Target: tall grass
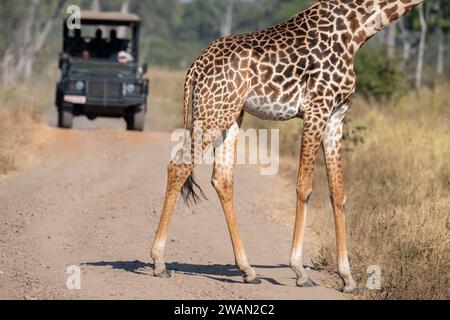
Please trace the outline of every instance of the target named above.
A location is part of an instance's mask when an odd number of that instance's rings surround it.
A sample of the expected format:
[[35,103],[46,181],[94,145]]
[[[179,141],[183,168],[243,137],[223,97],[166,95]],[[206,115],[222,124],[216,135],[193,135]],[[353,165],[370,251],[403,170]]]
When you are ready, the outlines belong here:
[[[419,98],[413,93],[394,104],[382,106],[368,105],[361,101],[356,103],[353,115],[353,126],[367,126],[364,136],[365,143],[359,145],[345,155],[345,166],[347,176],[350,204],[348,215],[351,259],[360,279],[363,281],[368,264],[377,264],[381,267],[384,283],[382,292],[365,292],[370,296],[400,299],[450,299],[450,107],[450,92],[444,88],[439,88],[434,91],[425,90]],[[324,243],[321,253],[334,251],[334,243]]]
[[166,70],[158,68],[150,68],[148,75],[150,82],[150,93],[148,99],[149,109],[147,118],[152,129],[153,130],[171,130],[184,127],[183,122],[183,91],[185,71]]
[[24,169],[36,163],[39,146],[48,139],[51,130],[45,125],[41,119],[41,112],[51,104],[51,95],[45,94],[49,89],[48,84],[36,82],[33,86],[24,84],[12,87],[4,87],[0,88],[0,178],[5,176],[10,173]]

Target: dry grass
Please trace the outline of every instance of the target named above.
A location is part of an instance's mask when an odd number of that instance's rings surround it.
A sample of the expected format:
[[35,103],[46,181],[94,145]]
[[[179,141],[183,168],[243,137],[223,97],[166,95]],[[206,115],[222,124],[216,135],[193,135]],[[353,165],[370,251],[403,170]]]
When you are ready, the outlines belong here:
[[149,110],[149,114],[148,118],[150,122],[150,127],[154,130],[171,130],[184,127],[183,122],[183,89],[185,73],[184,71],[172,71],[156,68],[151,68],[148,75],[150,80]]
[[[386,106],[366,105],[361,101],[356,102],[352,126],[366,126],[368,130],[364,134],[365,143],[359,145],[345,155],[350,205],[348,216],[349,232],[353,266],[360,279],[364,281],[367,264],[378,264],[383,272],[384,290],[377,293],[367,292],[368,296],[373,297],[401,299],[450,299],[450,129],[448,120],[450,116],[449,102],[450,94],[447,89],[442,88],[434,91],[425,91],[419,99],[414,93],[393,105]],[[322,252],[334,252],[334,244],[330,242],[323,245]]]
[[29,109],[22,108],[18,109],[12,109],[0,108],[0,176],[4,176],[9,173],[24,169],[36,163],[36,154],[40,145],[45,141],[49,133],[49,128],[42,123],[38,114]]
[[[414,93],[391,105],[370,105],[360,99],[356,100],[350,113],[352,118],[347,125],[350,135],[345,144],[344,165],[349,202],[349,209],[347,214],[350,257],[354,272],[363,288],[367,278],[366,270],[369,265],[381,266],[383,290],[379,291],[364,291],[362,297],[385,299],[450,299],[450,129],[449,125],[450,113],[449,103],[450,93],[444,87],[433,91],[424,91],[420,99]],[[331,211],[328,201],[322,194],[320,209],[313,207],[309,216],[306,245],[315,265],[335,273],[335,244]],[[292,177],[297,169],[299,126],[296,122],[277,124],[271,123],[267,125],[280,127],[281,147],[287,165],[282,166],[283,174]],[[323,194],[327,193],[323,161],[319,156],[315,190]],[[247,126],[267,126],[251,117],[247,122]],[[292,212],[286,220],[293,223]]]
[[27,168],[31,166],[37,162],[37,152],[39,148],[48,138],[51,130],[42,122],[40,115],[40,110],[43,110],[48,103],[49,95],[43,95],[41,91],[35,87],[31,87],[20,85],[14,87],[4,88],[0,88],[0,177],[5,177],[7,174]]

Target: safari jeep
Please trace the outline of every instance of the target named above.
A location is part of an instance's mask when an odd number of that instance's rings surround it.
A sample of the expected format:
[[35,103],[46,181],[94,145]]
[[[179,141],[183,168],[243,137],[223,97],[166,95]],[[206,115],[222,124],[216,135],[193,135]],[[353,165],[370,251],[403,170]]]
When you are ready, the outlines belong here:
[[106,117],[125,118],[128,130],[142,131],[144,128],[149,83],[144,77],[147,70],[146,64],[139,66],[139,37],[140,19],[137,15],[112,12],[81,11],[81,29],[71,27],[68,22],[69,16],[65,19],[63,29],[63,51],[60,56],[61,81],[57,84],[56,97],[56,104],[58,111],[58,127],[63,128],[72,128],[74,116],[84,115],[93,120],[99,117]]

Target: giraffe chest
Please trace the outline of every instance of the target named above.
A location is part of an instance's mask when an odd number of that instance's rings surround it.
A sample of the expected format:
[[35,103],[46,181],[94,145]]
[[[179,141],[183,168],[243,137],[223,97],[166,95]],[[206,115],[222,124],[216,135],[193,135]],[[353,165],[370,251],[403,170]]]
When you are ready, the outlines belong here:
[[303,92],[302,87],[299,83],[290,87],[289,90],[283,90],[283,86],[271,85],[262,85],[250,90],[244,105],[244,110],[252,115],[265,120],[289,120],[300,116],[302,112],[303,103]]

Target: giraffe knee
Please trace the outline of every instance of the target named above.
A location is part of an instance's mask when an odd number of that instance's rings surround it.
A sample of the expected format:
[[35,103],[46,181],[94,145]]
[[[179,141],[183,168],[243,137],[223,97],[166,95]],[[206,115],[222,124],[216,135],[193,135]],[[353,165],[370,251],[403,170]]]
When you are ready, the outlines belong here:
[[174,162],[170,162],[167,168],[169,183],[172,185],[178,186],[179,185],[183,185],[189,175],[192,173],[193,167],[192,165],[178,164]]
[[346,194],[341,192],[331,192],[330,195],[330,200],[333,205],[336,206],[343,208],[344,210],[346,209],[347,199]]
[[177,163],[173,161],[172,161],[168,164],[167,169],[169,174],[173,174],[178,172],[182,167],[182,165]]
[[230,191],[233,187],[233,183],[231,170],[228,170],[228,168],[220,168],[216,167],[214,171],[213,178],[212,176],[211,182],[214,188],[219,194],[223,194]]
[[310,203],[312,195],[312,190],[308,190],[306,191],[299,189],[297,191],[299,201],[303,202],[308,205]]
[[218,178],[217,177],[213,177],[211,180],[211,183],[214,188],[214,189],[218,190],[220,185],[220,182]]
[[215,189],[216,191],[220,192],[227,189],[231,188],[232,184],[232,182],[231,180],[226,178],[227,177],[214,176],[211,181],[212,185]]

